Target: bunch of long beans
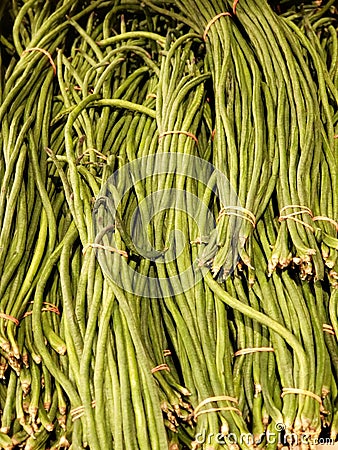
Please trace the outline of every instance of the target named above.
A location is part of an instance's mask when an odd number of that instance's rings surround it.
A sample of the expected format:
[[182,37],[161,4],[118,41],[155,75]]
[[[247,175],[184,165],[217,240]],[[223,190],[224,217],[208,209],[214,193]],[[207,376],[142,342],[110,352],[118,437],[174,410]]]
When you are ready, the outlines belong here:
[[[206,264],[211,264],[213,274],[223,273],[226,279],[228,271],[224,266],[232,233],[232,223],[242,216],[242,222],[238,250],[244,263],[252,270],[253,266],[251,251],[251,235],[257,221],[264,210],[275,186],[279,162],[275,154],[276,150],[272,136],[268,132],[268,124],[272,128],[275,122],[275,115],[271,110],[272,102],[270,90],[261,73],[253,54],[244,37],[238,30],[226,9],[211,2],[204,3],[192,2],[178,3],[181,9],[196,21],[194,27],[198,33],[202,34],[206,44],[206,58],[212,74],[212,83],[214,102],[213,124],[214,128],[213,155],[212,160],[216,167],[227,176],[239,199],[239,204],[231,204],[230,198],[220,211],[218,226],[218,237],[216,243],[211,241],[206,247],[203,259]],[[263,104],[267,106],[267,114],[263,114]],[[199,9],[201,14],[196,14]]]
[[8,14],[0,6],[0,21],[8,15],[9,30],[1,34],[0,115],[0,370],[1,448],[177,449],[278,448],[278,439],[290,434],[292,444],[307,435],[308,446],[324,433],[335,441],[338,431],[337,276],[337,104],[338,76],[337,13],[331,0],[320,7],[307,4],[298,9],[284,2],[271,8],[265,1],[216,2],[192,1],[163,4],[98,0],[94,2],[29,0],[22,6],[7,1]]

